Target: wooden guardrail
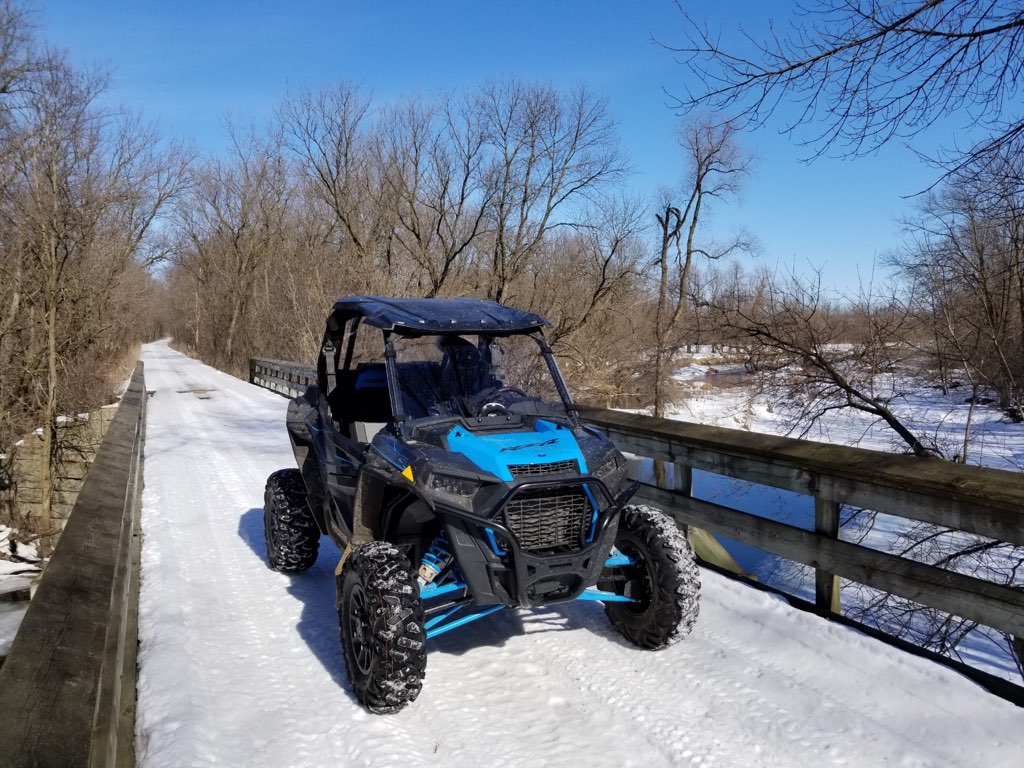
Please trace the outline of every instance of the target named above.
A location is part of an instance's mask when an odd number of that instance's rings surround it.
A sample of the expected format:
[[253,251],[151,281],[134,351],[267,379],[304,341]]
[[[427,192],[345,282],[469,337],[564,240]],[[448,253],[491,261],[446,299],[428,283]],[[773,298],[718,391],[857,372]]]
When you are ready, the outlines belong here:
[[[708,426],[582,406],[580,413],[584,421],[606,433],[622,452],[675,464],[675,491],[644,485],[637,496],[666,510],[681,523],[718,534],[815,568],[815,602],[810,609],[878,636],[879,632],[840,616],[839,576],[996,629],[1018,638],[1024,637],[1024,590],[925,564],[840,539],[840,508],[845,505],[964,531],[1024,547],[1024,475],[986,468]],[[692,470],[697,469],[814,497],[815,530],[804,529],[692,497]],[[316,377],[314,368],[293,363],[256,359],[251,362],[252,382],[284,394],[297,395]],[[944,661],[999,694],[1024,706],[1024,688],[943,657]]]
[[0,673],[0,765],[9,768],[20,766],[134,766],[134,749],[140,536],[139,522],[146,396],[142,363],[138,364],[97,455]]

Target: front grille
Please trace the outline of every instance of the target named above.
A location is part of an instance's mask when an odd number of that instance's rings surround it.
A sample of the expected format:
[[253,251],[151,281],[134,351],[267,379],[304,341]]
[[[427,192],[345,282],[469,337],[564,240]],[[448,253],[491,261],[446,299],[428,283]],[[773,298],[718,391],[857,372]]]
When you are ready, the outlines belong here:
[[504,511],[505,521],[523,549],[530,551],[546,550],[561,547],[576,548],[580,546],[587,521],[587,499],[582,487],[574,486],[565,488],[545,488],[523,491],[508,502]]
[[574,473],[578,472],[578,462],[574,459],[569,460],[540,464],[524,464],[508,465],[508,468],[514,479],[529,477],[543,476],[573,472]]

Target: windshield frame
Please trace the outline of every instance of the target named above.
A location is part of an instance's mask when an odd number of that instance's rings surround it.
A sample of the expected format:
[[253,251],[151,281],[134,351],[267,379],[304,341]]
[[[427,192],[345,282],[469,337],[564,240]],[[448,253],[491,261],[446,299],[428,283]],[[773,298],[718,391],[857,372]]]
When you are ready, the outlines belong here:
[[520,331],[508,333],[483,331],[476,332],[424,333],[411,334],[392,331],[384,331],[386,376],[390,393],[395,426],[399,434],[409,431],[404,428],[407,422],[411,423],[410,428],[426,421],[459,421],[467,418],[458,413],[448,416],[428,415],[424,417],[410,418],[398,368],[399,353],[395,343],[404,339],[435,338],[476,336],[478,341],[485,340],[488,345],[501,339],[525,336],[531,338],[536,344],[569,421],[579,427],[578,410],[572,399],[550,347],[541,329],[528,332]]

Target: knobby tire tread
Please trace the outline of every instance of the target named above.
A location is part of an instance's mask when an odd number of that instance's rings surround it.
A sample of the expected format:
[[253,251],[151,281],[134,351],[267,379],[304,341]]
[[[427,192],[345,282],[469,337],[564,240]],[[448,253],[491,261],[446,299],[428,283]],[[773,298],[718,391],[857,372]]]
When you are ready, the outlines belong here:
[[618,631],[631,643],[641,648],[653,650],[669,647],[692,632],[699,614],[700,576],[691,547],[684,533],[671,518],[658,509],[640,505],[624,508],[615,545],[621,550],[639,551],[647,560],[652,576],[653,588],[650,602],[641,613],[626,603],[609,602],[605,604],[606,613]]
[[[347,559],[340,580],[339,620],[341,627],[342,645],[350,682],[359,701],[374,714],[386,714],[399,711],[416,699],[422,688],[426,665],[426,639],[423,608],[408,559],[391,543],[380,541],[371,541],[356,548]],[[372,668],[368,674],[363,674],[354,660],[354,651],[346,627],[347,601],[354,581],[360,582],[372,610],[368,635],[372,644]]]
[[272,473],[268,479],[265,492],[264,520],[268,563],[275,570],[286,573],[298,573],[308,570],[315,562],[318,554],[320,533],[307,501],[306,490],[300,471],[296,469],[285,469]]

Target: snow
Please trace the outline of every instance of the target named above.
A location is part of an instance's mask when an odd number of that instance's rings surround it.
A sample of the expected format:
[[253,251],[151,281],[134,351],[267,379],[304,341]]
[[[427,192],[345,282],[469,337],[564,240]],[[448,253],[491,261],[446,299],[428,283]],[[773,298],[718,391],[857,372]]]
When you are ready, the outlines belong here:
[[599,604],[583,603],[497,615],[431,641],[424,691],[413,705],[397,715],[374,717],[357,705],[347,686],[338,638],[332,575],[340,553],[324,538],[317,566],[305,574],[289,578],[266,567],[261,512],[264,481],[271,471],[294,464],[284,427],[286,400],[203,365],[158,342],[143,348],[149,399],[143,521],[138,757],[143,768],[190,765],[313,766],[474,766],[485,765],[692,766],[1016,766],[1024,711],[983,691],[956,673],[790,607],[774,597],[705,571],[701,616],[690,637],[664,651],[644,652],[628,646],[614,633]]
[[0,594],[26,589],[31,582],[40,571],[35,566],[0,558]]
[[[56,424],[61,425],[68,425],[88,421],[90,417],[90,413],[80,413],[75,415],[57,415],[55,419]],[[34,433],[43,434],[41,429]]]
[[[31,542],[27,543],[18,541],[17,531],[0,523],[0,558],[15,555],[28,560],[37,560],[39,556],[37,542]],[[0,573],[3,573],[4,564],[6,560],[0,559]],[[23,564],[9,564],[23,570],[27,567]]]
[[[0,523],[0,657],[8,653],[28,606],[27,601],[3,602],[3,597],[12,593],[29,590],[32,582],[39,573],[39,568],[32,563],[18,562],[8,559],[11,555],[11,544],[16,531]],[[36,544],[18,544],[16,548],[18,555],[26,559],[37,559]]]
[[[669,417],[703,424],[742,429],[769,434],[787,435],[793,433],[782,404],[770,402],[753,394],[752,383],[745,386],[716,387],[688,390],[686,400],[671,411]],[[908,381],[898,383],[904,394],[892,403],[893,412],[913,431],[933,440],[950,458],[961,451],[970,406],[967,401],[970,391],[960,387],[945,395],[920,383]],[[1024,470],[1024,425],[1011,423],[998,409],[975,407],[967,463],[1014,471]],[[830,413],[805,434],[792,434],[806,439],[892,452],[907,452],[907,447],[892,430],[878,419],[862,412],[848,409]],[[752,380],[752,376],[741,376],[739,371],[721,365],[718,375],[737,376],[729,384],[744,378]]]
[[0,603],[0,657],[4,656],[9,652],[21,623],[28,608],[28,601],[11,603]]

